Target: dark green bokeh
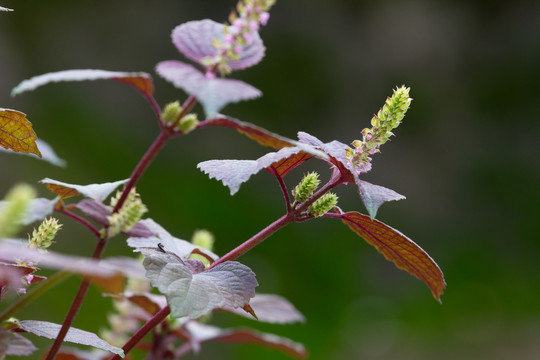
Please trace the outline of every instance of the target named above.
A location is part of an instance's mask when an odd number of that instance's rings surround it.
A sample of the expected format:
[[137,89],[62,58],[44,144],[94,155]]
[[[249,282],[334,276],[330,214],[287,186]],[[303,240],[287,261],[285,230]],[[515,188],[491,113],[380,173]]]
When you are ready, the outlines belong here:
[[[278,1],[262,34],[267,50],[263,63],[233,75],[263,90],[263,98],[226,107],[223,112],[293,138],[300,129],[327,141],[335,139],[348,143],[355,139],[397,84],[410,86],[413,106],[392,141],[384,145],[366,179],[404,194],[408,200],[382,206],[377,217],[409,236],[433,256],[444,272],[449,286],[438,305],[423,283],[396,268],[342,224],[329,218],[289,226],[240,259],[257,273],[261,292],[283,294],[307,316],[307,324],[281,326],[260,324],[221,313],[213,319],[222,326],[244,325],[287,336],[306,345],[313,359],[534,359],[540,354],[539,257],[540,253],[539,120],[536,107],[540,72],[540,3],[531,1],[497,2],[451,1]],[[19,181],[35,184],[43,196],[50,196],[35,182],[44,177],[80,184],[107,182],[126,178],[159,131],[150,109],[137,93],[123,85],[106,81],[53,85],[11,99],[8,92],[23,79],[46,72],[77,68],[150,72],[160,60],[182,59],[170,41],[170,30],[184,21],[208,18],[224,22],[235,1],[68,1],[6,0],[0,4],[16,11],[0,14],[0,106],[26,112],[39,137],[49,142],[69,164],[64,170],[33,159],[0,153],[0,196]],[[279,189],[269,173],[258,174],[232,198],[226,188],[195,169],[198,162],[215,158],[256,158],[269,150],[228,129],[206,129],[169,143],[137,186],[153,218],[179,238],[189,238],[195,229],[205,228],[217,235],[216,251],[222,255],[283,214],[284,207]],[[16,316],[20,318],[61,322],[79,284],[75,277]],[[207,344],[197,359],[287,359],[284,355],[256,347]],[[55,250],[72,254],[89,255],[94,247],[94,238],[81,226],[61,216],[64,227]],[[93,288],[74,326],[93,332],[104,326],[111,304]],[[155,75],[156,97],[161,104],[186,98],[184,94]],[[342,209],[364,211],[359,198],[352,187],[338,190]],[[287,177],[290,188],[307,170],[318,167],[327,178],[327,168],[310,162]],[[120,237],[107,248],[107,256],[131,253]],[[52,342],[30,337],[45,347]]]

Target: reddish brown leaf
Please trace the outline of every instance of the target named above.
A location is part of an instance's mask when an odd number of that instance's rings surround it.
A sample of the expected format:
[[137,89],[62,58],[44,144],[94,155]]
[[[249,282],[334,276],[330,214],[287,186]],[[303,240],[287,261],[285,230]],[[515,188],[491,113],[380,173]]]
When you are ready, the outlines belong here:
[[304,151],[294,154],[289,157],[274,163],[271,166],[279,176],[283,177],[290,171],[304,162],[312,158],[314,155],[306,153]]
[[12,150],[16,152],[31,153],[35,154],[41,158],[41,154],[36,144],[37,136],[32,128],[32,124],[26,119],[26,115],[24,113],[14,110],[0,108],[0,146]]
[[241,121],[230,117],[221,116],[208,120],[204,126],[221,126],[234,129],[256,141],[262,145],[272,147],[279,150],[284,147],[296,146],[298,142],[274,133],[250,123]]
[[406,271],[424,281],[431,290],[434,297],[440,302],[440,298],[446,285],[443,274],[438,266],[425,251],[404,235],[392,228],[376,220],[371,220],[369,216],[364,215],[357,212],[348,212],[341,215],[343,222],[347,225],[355,232],[373,246],[389,260],[395,263],[397,267]]
[[52,192],[60,196],[62,199],[66,199],[75,196],[79,195],[78,191],[72,188],[60,185],[52,184],[46,184],[47,189],[48,189]]
[[152,78],[146,75],[148,74],[141,75],[144,73],[142,73],[137,76],[127,77],[118,77],[113,79],[126,84],[132,86],[144,94],[148,96],[152,96],[154,89]]

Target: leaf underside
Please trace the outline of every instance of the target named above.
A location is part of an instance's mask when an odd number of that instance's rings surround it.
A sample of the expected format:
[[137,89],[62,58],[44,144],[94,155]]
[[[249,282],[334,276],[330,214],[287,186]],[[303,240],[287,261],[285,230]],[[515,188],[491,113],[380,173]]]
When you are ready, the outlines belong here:
[[[111,345],[103,339],[99,338],[96,334],[72,327],[68,331],[64,341],[80,344],[92,346],[124,357],[124,353],[122,349]],[[20,328],[27,332],[50,339],[56,338],[61,327],[61,325],[44,321],[27,320],[18,322]]]
[[202,105],[205,111],[207,117],[212,117],[226,105],[230,103],[235,103],[240,101],[253,99],[259,97],[262,93],[254,87],[244,82],[238,80],[221,78],[208,78],[193,66],[176,60],[161,61],[156,67],[156,72],[162,77],[187,93],[195,96]]
[[440,298],[446,286],[443,274],[438,266],[426,252],[411,240],[396,230],[377,220],[373,220],[368,216],[355,212],[349,212],[341,214],[342,221],[352,230],[383,254],[387,260],[391,261],[399,268],[405,270],[419,279],[424,281],[431,291],[434,297],[440,302]]
[[36,76],[22,82],[12,90],[11,95],[15,96],[25,92],[34,90],[37,88],[50,83],[65,82],[79,81],[108,80],[115,80],[129,85],[133,87],[146,97],[152,96],[153,90],[153,83],[150,75],[143,72],[118,72],[93,69],[74,69],[48,73]]
[[62,182],[47,178],[40,180],[40,183],[45,184],[48,189],[57,195],[68,197],[77,195],[77,192],[87,197],[98,201],[102,201],[110,195],[117,187],[126,183],[129,179],[106,183],[99,184],[79,185]]

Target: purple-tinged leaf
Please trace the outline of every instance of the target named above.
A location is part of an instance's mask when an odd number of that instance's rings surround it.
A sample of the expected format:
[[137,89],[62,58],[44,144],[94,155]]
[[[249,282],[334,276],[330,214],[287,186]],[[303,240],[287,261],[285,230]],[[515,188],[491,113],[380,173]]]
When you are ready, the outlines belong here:
[[[108,225],[107,217],[112,215],[112,211],[109,207],[102,203],[95,200],[89,199],[84,199],[75,205],[78,208],[89,217],[95,221],[102,225]],[[125,234],[129,236],[138,237],[151,237],[155,235],[154,232],[150,231],[144,224],[139,221],[127,232]]]
[[[103,339],[99,338],[96,334],[79,329],[71,327],[68,331],[64,341],[70,342],[78,344],[91,346],[100,349],[119,355],[123,358],[125,356],[122,349],[111,345]],[[20,321],[18,324],[21,329],[32,334],[50,339],[56,338],[61,327],[61,325],[44,321],[25,320],[27,321]]]
[[179,61],[172,60],[158,63],[156,70],[159,75],[187,93],[195,96],[202,105],[207,117],[212,117],[227,104],[255,98],[260,96],[261,92],[253,86],[238,80],[218,78],[208,78],[193,66]]
[[18,258],[26,263],[32,262],[40,267],[54,269],[63,270],[91,277],[96,280],[102,279],[101,283],[105,284],[114,282],[118,282],[120,277],[144,278],[144,272],[140,264],[136,260],[127,258],[115,258],[103,259],[99,261],[93,259],[61,254],[50,251],[44,253],[24,246],[25,240],[13,240],[5,239],[0,244],[0,261],[11,262]]
[[94,349],[85,351],[80,349],[65,347],[64,345],[59,351],[55,357],[55,360],[106,360],[112,358],[108,352]]
[[272,147],[278,150],[284,147],[298,146],[298,142],[272,132],[248,122],[241,121],[224,115],[217,115],[216,117],[209,119],[204,122],[204,126],[221,126],[231,128],[236,130],[240,133],[245,135],[262,145]]
[[[222,181],[224,185],[230,188],[231,195],[234,195],[239,189],[240,185],[248,180],[253,175],[264,169],[269,167],[276,163],[277,168],[285,160],[301,152],[309,152],[313,154],[317,154],[323,157],[327,155],[308,145],[300,144],[300,146],[290,147],[285,147],[276,152],[268,153],[256,160],[212,160],[199,163],[197,167],[202,171],[209,175],[209,177]],[[284,174],[289,170],[283,170]]]
[[223,329],[213,326],[203,324],[193,321],[189,321],[184,327],[189,336],[190,342],[194,352],[198,352],[200,348],[200,344],[207,341],[217,341],[229,343],[252,344],[256,344],[264,346],[268,348],[278,350],[295,358],[299,359],[303,359],[307,357],[307,352],[304,346],[289,339],[272,334],[259,332],[249,329]]
[[[194,61],[204,66],[201,61],[204,57],[212,57],[216,55],[217,50],[213,45],[213,40],[223,41],[224,35],[225,25],[216,22],[208,19],[197,21],[191,21],[178,26],[172,31],[172,40],[174,44],[181,53],[189,59]],[[240,58],[235,61],[231,61],[226,64],[233,70],[238,70],[253,66],[259,62],[264,56],[265,52],[265,48],[259,34],[254,32],[253,37],[249,43],[242,47]]]
[[212,259],[217,260],[219,256],[208,250],[194,245],[190,242],[180,239],[174,237],[153,220],[151,219],[145,219],[138,222],[147,227],[147,229],[155,235],[147,237],[139,237],[133,236],[127,239],[127,245],[135,249],[134,252],[140,252],[144,249],[150,248],[151,249],[158,249],[160,243],[165,251],[172,252],[180,258],[184,259],[191,255],[192,252],[197,249]]
[[[54,210],[54,208],[59,199],[60,198],[56,198],[51,200],[44,198],[37,198],[29,201],[25,213],[20,220],[20,223],[24,225],[28,225],[36,221],[41,221],[47,216],[51,214]],[[3,207],[7,206],[7,201],[0,201],[0,212]]]
[[[257,320],[269,323],[285,324],[286,323],[305,322],[305,317],[287,300],[281,296],[269,294],[256,294],[255,297],[250,300],[249,304],[257,316]],[[234,309],[225,307],[223,310],[231,312],[244,317],[252,319],[252,316],[241,309]]]
[[376,215],[378,209],[384,202],[389,201],[395,201],[405,199],[405,197],[394,191],[390,189],[377,185],[372,184],[361,180],[357,180],[357,183],[362,200],[371,218],[374,219]]
[[[87,197],[98,201],[102,201],[110,195],[117,187],[126,183],[129,179],[109,183],[82,185],[71,184],[58,181],[47,178],[38,181],[43,184],[47,184],[47,187],[52,191],[62,196],[67,192],[74,190],[79,193]],[[48,185],[56,185],[53,187]]]
[[89,81],[107,79],[119,81],[127,84],[135,88],[139,91],[146,97],[152,95],[153,91],[153,83],[150,75],[143,72],[116,72],[103,70],[89,69],[74,69],[48,73],[36,76],[22,82],[12,90],[11,95],[15,96],[25,92],[34,90],[39,87],[51,83],[75,81]]
[[419,279],[424,281],[431,290],[434,297],[439,301],[446,285],[443,274],[438,266],[426,252],[411,240],[396,230],[383,223],[357,212],[348,212],[341,214],[342,221],[360,236],[384,255],[386,259],[392,261],[399,268],[405,270]]
[[141,252],[146,256],[143,264],[147,271],[146,275],[150,280],[153,286],[166,296],[171,310],[171,316],[177,318],[188,316],[192,318],[198,318],[211,312],[215,309],[227,306],[235,308],[245,306],[255,294],[254,288],[258,285],[254,274],[246,265],[233,261],[227,261],[207,270],[197,274],[193,274],[188,266],[174,254],[166,253],[156,250],[146,249]]
[[28,356],[35,352],[37,349],[32,343],[31,341],[25,338],[19,334],[13,333],[0,325],[0,358],[3,359],[5,355],[18,356]]

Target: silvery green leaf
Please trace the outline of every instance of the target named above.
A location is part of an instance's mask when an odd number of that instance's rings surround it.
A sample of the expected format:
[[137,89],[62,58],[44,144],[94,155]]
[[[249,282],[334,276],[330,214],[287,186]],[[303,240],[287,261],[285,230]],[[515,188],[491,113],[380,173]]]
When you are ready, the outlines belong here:
[[245,306],[255,294],[254,288],[258,285],[254,274],[246,265],[233,261],[227,261],[205,271],[194,274],[182,259],[171,253],[150,249],[146,249],[141,251],[146,257],[143,264],[147,271],[146,275],[150,280],[153,286],[166,296],[171,310],[171,316],[177,318],[188,316],[192,318],[198,318],[211,312],[215,309],[227,306],[235,308]]

